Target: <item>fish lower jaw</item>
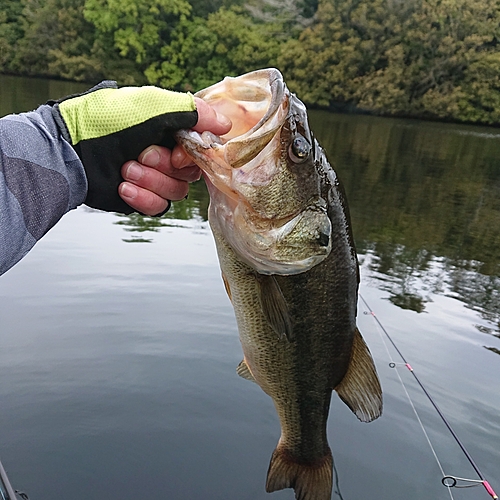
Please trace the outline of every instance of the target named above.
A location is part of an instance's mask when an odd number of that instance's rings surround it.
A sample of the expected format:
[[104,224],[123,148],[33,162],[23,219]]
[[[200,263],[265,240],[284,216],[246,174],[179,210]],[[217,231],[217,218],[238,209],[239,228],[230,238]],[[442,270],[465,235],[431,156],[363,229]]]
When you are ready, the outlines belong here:
[[[303,237],[297,237],[296,233],[302,229],[299,225],[306,219],[300,214],[289,219],[283,219],[284,223],[280,227],[278,223],[282,221],[270,220],[261,220],[259,225],[253,219],[249,221],[248,212],[241,210],[239,204],[233,212],[226,211],[224,224],[220,225],[221,231],[229,244],[239,257],[248,265],[261,274],[269,275],[273,274],[286,276],[299,274],[307,271],[319,264],[327,258],[331,251],[331,229],[329,219],[325,218],[328,224],[323,227],[319,226],[317,234],[311,232]],[[325,234],[326,245],[320,239],[321,234]]]
[[[276,249],[273,247],[274,241],[267,245],[260,244],[255,239],[250,237],[244,238],[238,230],[237,226],[227,224],[222,233],[228,244],[240,259],[259,274],[268,275],[280,275],[284,276],[300,274],[309,270],[320,263],[328,257],[330,251],[322,253],[310,255],[304,258],[288,259],[276,253]],[[230,232],[227,228],[231,228]]]
[[260,274],[267,275],[275,275],[288,276],[300,274],[306,272],[323,261],[327,255],[310,257],[299,261],[281,261],[271,258],[266,259],[255,256],[246,256],[238,252],[238,253],[247,264]]

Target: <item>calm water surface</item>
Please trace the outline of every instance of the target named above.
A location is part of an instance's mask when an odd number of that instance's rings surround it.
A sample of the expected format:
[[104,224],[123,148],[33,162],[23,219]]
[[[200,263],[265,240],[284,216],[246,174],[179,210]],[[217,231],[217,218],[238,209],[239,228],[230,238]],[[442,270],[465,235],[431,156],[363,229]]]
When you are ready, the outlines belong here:
[[[106,500],[110,499],[235,500],[293,499],[292,489],[268,495],[264,490],[268,462],[279,436],[279,424],[271,401],[256,385],[239,378],[234,371],[242,356],[231,306],[225,294],[206,216],[208,197],[203,185],[196,184],[187,201],[174,205],[173,211],[161,220],[103,213],[82,207],[66,215],[21,263],[0,278],[0,455],[15,487],[27,491],[32,500]],[[500,491],[500,278],[500,130],[423,122],[315,113],[310,114],[314,130],[338,170],[347,191],[362,270],[361,293],[414,368],[493,487]],[[334,395],[328,432],[338,474],[334,499],[417,500],[489,498],[482,487],[449,491],[441,485],[442,475],[398,377],[402,379],[446,474],[477,479],[472,469],[405,367],[389,368],[398,355],[385,342],[376,324],[360,301],[359,326],[374,355],[384,390],[384,416],[371,424],[361,424]],[[0,76],[0,114],[31,109],[43,101],[85,89],[84,85]]]

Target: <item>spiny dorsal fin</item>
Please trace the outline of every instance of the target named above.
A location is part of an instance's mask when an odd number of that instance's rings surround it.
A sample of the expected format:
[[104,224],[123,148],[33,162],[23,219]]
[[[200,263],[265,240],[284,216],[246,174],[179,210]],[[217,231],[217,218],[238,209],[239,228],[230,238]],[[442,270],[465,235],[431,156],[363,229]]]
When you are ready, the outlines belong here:
[[245,360],[243,359],[238,366],[236,370],[237,374],[241,377],[252,382],[257,383],[248,366]]
[[289,312],[288,306],[281,290],[274,276],[270,275],[258,275],[258,281],[260,288],[259,298],[261,307],[264,314],[271,327],[276,331],[280,338],[285,337],[290,341],[293,337],[293,327]]
[[339,396],[361,421],[365,422],[369,422],[379,417],[382,412],[382,391],[374,363],[368,348],[357,328],[354,337],[350,363],[346,374],[341,382],[335,389]]

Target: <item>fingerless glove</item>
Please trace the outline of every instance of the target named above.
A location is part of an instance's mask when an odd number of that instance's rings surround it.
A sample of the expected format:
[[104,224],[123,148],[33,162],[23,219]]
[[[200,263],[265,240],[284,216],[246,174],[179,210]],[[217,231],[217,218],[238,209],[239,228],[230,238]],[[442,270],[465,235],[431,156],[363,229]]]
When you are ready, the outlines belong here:
[[128,214],[135,211],[119,197],[118,188],[123,179],[120,172],[122,165],[129,160],[136,160],[143,150],[153,144],[164,146],[171,149],[175,144],[173,134],[176,130],[193,127],[197,123],[198,117],[193,96],[187,93],[179,93],[150,86],[117,88],[116,82],[105,81],[82,94],[69,96],[60,100],[48,102],[53,106],[53,114],[63,136],[74,148],[83,164],[88,182],[88,192],[85,202],[88,206],[103,210]]

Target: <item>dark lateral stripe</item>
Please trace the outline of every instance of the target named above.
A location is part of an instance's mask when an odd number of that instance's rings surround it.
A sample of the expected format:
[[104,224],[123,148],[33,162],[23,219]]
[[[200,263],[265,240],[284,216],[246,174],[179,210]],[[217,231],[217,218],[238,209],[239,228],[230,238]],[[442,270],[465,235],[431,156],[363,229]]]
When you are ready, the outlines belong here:
[[3,173],[7,187],[18,201],[22,211],[27,230],[38,241],[62,216],[68,210],[69,196],[69,189],[68,182],[62,174],[54,170],[44,168],[30,161],[8,157],[1,153],[0,160],[0,169]]

